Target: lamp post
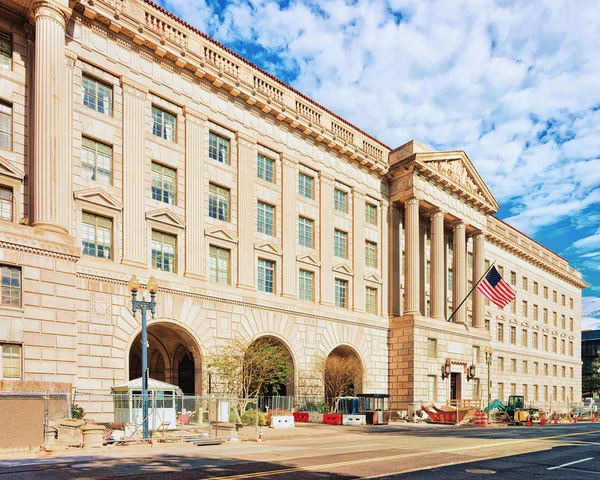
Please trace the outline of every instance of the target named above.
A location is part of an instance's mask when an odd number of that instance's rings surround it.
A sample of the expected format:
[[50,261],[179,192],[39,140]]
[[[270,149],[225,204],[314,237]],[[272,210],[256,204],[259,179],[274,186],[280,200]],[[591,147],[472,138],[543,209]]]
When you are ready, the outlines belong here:
[[146,313],[149,309],[153,318],[156,312],[156,303],[155,299],[158,288],[158,284],[152,275],[147,284],[147,288],[150,293],[150,301],[145,301],[143,295],[141,300],[137,300],[137,293],[140,288],[140,282],[133,274],[128,283],[129,288],[132,294],[132,312],[134,316],[139,309],[142,313],[142,336],[141,340],[142,346],[142,405],[143,427],[143,439],[147,441],[149,437],[148,426],[148,382],[147,349],[148,347]]
[[491,394],[491,390],[490,369],[491,367],[493,350],[491,346],[487,346],[484,351],[486,358],[487,369],[488,389],[488,400],[487,417],[487,421],[489,425],[490,420],[490,416]]

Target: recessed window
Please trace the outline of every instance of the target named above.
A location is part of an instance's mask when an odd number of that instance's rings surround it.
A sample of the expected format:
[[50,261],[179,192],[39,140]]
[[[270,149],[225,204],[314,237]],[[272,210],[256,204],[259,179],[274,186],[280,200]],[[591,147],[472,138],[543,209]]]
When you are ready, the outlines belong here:
[[173,273],[175,272],[176,258],[176,236],[153,230],[152,233],[152,268],[159,270]]
[[517,363],[516,359],[511,359],[511,371],[514,373],[518,372],[517,371]]
[[209,184],[209,216],[215,219],[225,221],[229,221],[229,207],[230,193],[229,189],[224,188],[214,184]]
[[230,164],[230,140],[211,132],[209,134],[209,158],[224,164]]
[[299,217],[298,224],[298,245],[311,248],[313,247],[313,234],[314,224],[313,220],[303,217]]
[[528,316],[528,302],[526,301],[522,301],[522,314],[526,319]]
[[528,330],[526,329],[522,329],[522,341],[521,343],[523,347],[528,347]]
[[274,282],[275,262],[263,259],[258,259],[258,290],[269,293],[274,293]]
[[516,345],[516,328],[515,326],[511,326],[510,329],[510,344],[515,345]]
[[1,305],[11,307],[21,307],[21,269],[18,267],[3,265],[1,267],[2,282],[1,299]]
[[367,241],[365,243],[365,266],[373,268],[377,268],[377,244],[373,242]]
[[9,102],[0,101],[0,149],[11,150],[12,148],[12,104],[8,103]]
[[92,109],[102,114],[111,115],[112,109],[112,87],[85,75],[83,77],[83,105]]
[[365,220],[367,224],[376,225],[377,225],[377,206],[366,202],[365,207]]
[[155,106],[152,106],[152,122],[153,120],[152,132],[154,135],[171,142],[176,142],[176,116]]
[[209,253],[209,279],[214,282],[225,284],[230,284],[230,251],[231,250],[214,246],[211,245]]
[[12,189],[0,186],[0,220],[13,221],[13,193]]
[[498,367],[499,371],[504,371],[504,357],[498,357]]
[[516,272],[512,271],[510,273],[510,281],[511,285],[516,285],[517,279],[517,277]]
[[12,56],[13,52],[12,39],[10,35],[5,33],[0,33],[0,68],[8,70],[12,70]]
[[2,379],[21,379],[21,353],[22,349],[21,345],[13,344],[1,344],[2,362]]
[[300,270],[298,279],[299,283],[299,299],[309,301],[314,301],[314,273],[310,271],[304,270]]
[[334,229],[334,256],[342,258],[347,258],[347,252],[348,234],[340,230]]
[[90,179],[101,183],[108,184],[112,184],[112,161],[113,151],[111,146],[104,144],[88,138],[82,137],[82,173],[84,178]]
[[533,348],[537,350],[539,347],[539,337],[538,332],[533,332]]
[[312,200],[313,196],[313,191],[314,177],[310,176],[303,173],[299,173],[298,182],[298,193],[303,196]]
[[436,358],[437,356],[437,343],[436,339],[430,338],[427,339],[428,345],[428,358]]
[[524,290],[528,290],[528,279],[527,277],[523,277],[522,280],[522,286]]
[[536,295],[540,294],[539,293],[539,286],[538,282],[534,281],[533,286],[533,293]]
[[274,221],[275,207],[271,205],[258,201],[257,231],[264,234],[272,236],[274,235]]
[[257,177],[268,182],[275,183],[274,169],[275,171],[275,161],[271,159],[267,158],[260,154],[258,154],[257,159]]
[[176,176],[176,170],[156,163],[152,163],[152,198],[168,204],[175,204],[176,186],[177,181]]
[[373,314],[377,314],[377,289],[372,287],[366,287],[365,299],[366,313]]
[[347,308],[348,283],[346,280],[339,279],[335,279],[335,306],[343,308]]
[[497,341],[499,342],[503,342],[504,340],[504,324],[500,323],[498,323],[497,328]]
[[108,259],[112,259],[113,224],[112,219],[84,212],[82,218],[82,228],[81,230],[83,254],[94,257]]
[[346,213],[347,211],[347,193],[343,191],[336,188],[334,191],[334,209],[341,212]]

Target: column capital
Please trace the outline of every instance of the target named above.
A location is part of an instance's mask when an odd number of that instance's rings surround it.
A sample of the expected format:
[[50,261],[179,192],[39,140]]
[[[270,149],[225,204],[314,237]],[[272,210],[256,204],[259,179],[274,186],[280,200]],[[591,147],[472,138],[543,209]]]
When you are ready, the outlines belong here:
[[72,12],[71,10],[52,1],[39,1],[32,4],[31,11],[33,17],[36,21],[40,18],[48,18],[61,25],[64,30],[66,28],[66,24],[70,17]]
[[284,153],[280,155],[283,165],[288,167],[295,168],[297,167],[299,163],[297,159]]
[[404,202],[407,205],[419,205],[420,201],[419,197],[413,196],[409,198]]
[[236,131],[236,139],[240,145],[240,146],[244,146],[244,147],[253,149],[257,148],[257,144],[256,140],[252,137],[240,131]]
[[463,229],[461,230],[466,230],[466,223],[460,220],[452,224],[452,227],[453,231],[456,230]]
[[327,184],[333,186],[335,179],[332,175],[323,171],[319,171],[318,176],[319,174],[319,177],[322,182]]
[[137,97],[145,97],[149,92],[148,88],[137,82],[123,75],[120,78],[120,84],[122,89],[124,93],[127,93]]
[[201,126],[207,121],[208,117],[192,107],[188,105],[183,106],[183,111],[185,118],[186,122],[192,122]]
[[365,199],[366,197],[366,192],[365,192],[358,188],[354,186],[352,186],[351,189],[353,196],[359,199]]
[[436,218],[443,217],[445,216],[446,212],[440,209],[436,209],[435,211],[430,214],[430,218],[432,219]]

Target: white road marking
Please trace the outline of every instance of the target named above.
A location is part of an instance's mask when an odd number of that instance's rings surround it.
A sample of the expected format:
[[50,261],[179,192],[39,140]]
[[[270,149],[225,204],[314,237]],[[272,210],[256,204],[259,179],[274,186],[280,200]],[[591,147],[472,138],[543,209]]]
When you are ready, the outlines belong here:
[[561,468],[584,462],[589,461],[593,459],[593,457],[588,457],[590,458],[587,458],[571,462],[564,464],[558,466],[552,467],[547,468],[547,470],[552,470]]

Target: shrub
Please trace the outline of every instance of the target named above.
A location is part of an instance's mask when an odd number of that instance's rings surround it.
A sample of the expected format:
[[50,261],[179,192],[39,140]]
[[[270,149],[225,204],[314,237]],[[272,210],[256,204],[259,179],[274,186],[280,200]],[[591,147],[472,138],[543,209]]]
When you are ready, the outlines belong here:
[[[252,426],[256,425],[256,409],[250,409],[245,411],[241,417],[242,422],[246,425]],[[266,418],[264,413],[259,411],[258,414],[258,426],[266,426]]]
[[71,403],[71,417],[75,419],[82,419],[85,417],[85,413],[84,408],[75,403]]

